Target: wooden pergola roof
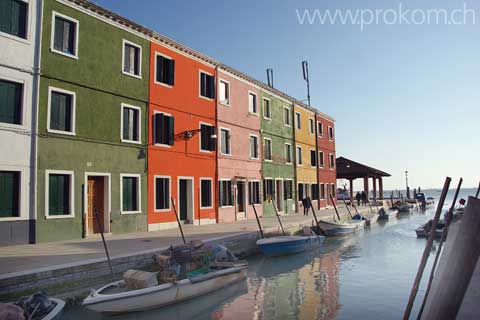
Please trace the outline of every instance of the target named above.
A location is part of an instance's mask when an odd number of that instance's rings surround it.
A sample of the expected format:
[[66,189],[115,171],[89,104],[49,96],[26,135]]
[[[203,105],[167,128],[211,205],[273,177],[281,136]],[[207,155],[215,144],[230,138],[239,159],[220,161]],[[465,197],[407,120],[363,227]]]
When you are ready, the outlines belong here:
[[390,174],[375,168],[370,167],[343,157],[336,158],[337,179],[352,179],[368,177],[368,178],[375,177],[390,177]]

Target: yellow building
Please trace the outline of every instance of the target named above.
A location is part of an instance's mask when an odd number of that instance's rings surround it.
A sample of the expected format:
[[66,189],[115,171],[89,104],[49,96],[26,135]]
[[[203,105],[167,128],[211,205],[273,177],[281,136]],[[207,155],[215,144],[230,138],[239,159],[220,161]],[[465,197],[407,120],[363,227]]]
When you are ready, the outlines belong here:
[[[316,129],[315,112],[306,107],[295,104],[294,107],[294,133],[296,169],[296,177],[299,206],[303,198],[307,197],[307,196],[311,198],[313,205],[317,207],[318,203],[319,193],[317,181],[317,163],[316,140]],[[300,207],[300,211],[303,211],[302,207]]]

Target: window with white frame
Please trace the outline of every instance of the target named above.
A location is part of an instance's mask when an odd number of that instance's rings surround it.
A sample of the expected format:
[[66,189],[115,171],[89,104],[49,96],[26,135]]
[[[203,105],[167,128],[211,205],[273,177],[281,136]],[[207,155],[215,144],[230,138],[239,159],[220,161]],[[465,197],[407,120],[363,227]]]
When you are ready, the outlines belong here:
[[323,151],[319,151],[319,167],[323,168],[324,166],[324,153]]
[[232,184],[231,180],[220,180],[219,183],[219,202],[220,207],[226,207],[233,206],[233,201]]
[[333,127],[329,126],[328,129],[329,140],[334,140],[334,134]]
[[174,144],[174,117],[168,114],[162,113],[155,113],[153,117],[153,128],[154,126],[153,134],[153,138],[154,144],[158,145],[171,146]]
[[250,206],[252,204],[260,204],[260,182],[258,181],[249,181],[248,184],[249,202]]
[[316,157],[316,150],[312,149],[311,148],[310,156],[311,156],[310,158],[311,166],[314,167],[317,165],[316,160],[317,162]]
[[265,119],[271,120],[271,109],[270,100],[265,98],[263,98],[263,115]]
[[268,161],[272,161],[272,140],[268,138],[264,138],[264,159]]
[[170,211],[171,184],[170,177],[159,176],[155,176],[154,181],[154,205],[155,211]]
[[122,70],[124,74],[140,78],[141,76],[141,60],[142,50],[141,46],[133,43],[123,39],[123,60],[122,62],[123,66]]
[[274,182],[272,178],[265,178],[263,181],[263,200],[266,201],[269,199],[275,199],[275,189]]
[[122,104],[122,121],[121,125],[122,129],[122,136],[121,140],[124,142],[136,143],[140,143],[141,138],[140,129],[141,123],[140,108],[138,107],[125,104]]
[[302,154],[302,150],[301,146],[297,146],[297,163],[298,165],[302,165],[303,163]]
[[121,213],[137,213],[141,211],[140,206],[140,175],[135,175],[121,174],[121,184],[122,182],[121,190],[122,194],[121,195]]
[[254,114],[258,114],[257,99],[257,95],[253,93],[249,92],[248,96],[249,100],[249,112]]
[[230,84],[228,81],[221,79],[219,81],[219,102],[226,105],[230,105]]
[[285,161],[287,164],[291,164],[292,163],[292,159],[291,144],[287,144],[286,142],[285,147]]
[[28,4],[26,1],[18,0],[2,0],[0,3],[0,32],[3,32],[19,38],[27,39],[28,13]]
[[46,217],[74,217],[73,207],[74,208],[73,200],[74,194],[74,173],[71,171],[54,171],[46,170]]
[[284,187],[284,200],[289,200],[293,199],[293,180],[287,179],[283,181]]
[[299,201],[303,200],[306,196],[305,191],[304,189],[305,185],[304,183],[298,183],[298,197]]
[[216,139],[212,137],[215,135],[215,127],[211,125],[207,124],[201,124],[200,127],[200,150],[203,151],[214,151],[216,148],[215,149]]
[[314,119],[310,118],[309,118],[309,132],[310,134],[314,134],[315,133],[314,124]]
[[0,218],[12,218],[20,216],[20,201],[21,197],[20,182],[21,173],[18,171],[0,171]]
[[334,156],[335,155],[331,154],[329,156],[329,165],[330,169],[334,169],[335,167],[335,161]]
[[23,121],[22,122],[23,104],[23,84],[11,81],[0,79],[0,122],[5,123],[17,125],[21,125]]
[[169,57],[163,55],[156,52],[155,69],[155,82],[161,84],[169,86],[173,86],[175,77],[175,60]]
[[325,199],[325,184],[321,183],[323,184],[320,184],[320,199]]
[[52,38],[51,49],[52,51],[69,57],[76,58],[78,57],[78,40],[79,24],[78,20],[72,18],[59,13],[53,11],[52,16]]
[[221,128],[220,131],[220,150],[221,154],[226,155],[231,155],[231,140],[230,129],[225,128]]
[[252,135],[250,135],[250,141],[249,139],[250,149],[250,158],[253,159],[258,159],[258,136]]
[[323,136],[323,123],[321,121],[317,121],[317,134],[320,138],[321,137]]
[[206,98],[210,99],[214,99],[215,95],[215,77],[212,75],[202,71],[200,71],[200,96]]
[[311,200],[319,200],[319,191],[318,184],[312,184],[311,187]]
[[57,133],[70,134],[75,134],[75,93],[61,89],[49,87],[49,98],[48,121],[48,131]]
[[290,109],[286,107],[285,106],[283,110],[284,120],[284,125],[289,127],[291,126],[291,122]]
[[202,209],[207,208],[212,208],[213,196],[212,187],[212,183],[213,179],[209,178],[201,178],[200,181],[200,187],[201,201],[200,205]]
[[300,113],[296,112],[295,111],[296,123],[296,128],[299,130],[301,130],[301,117]]

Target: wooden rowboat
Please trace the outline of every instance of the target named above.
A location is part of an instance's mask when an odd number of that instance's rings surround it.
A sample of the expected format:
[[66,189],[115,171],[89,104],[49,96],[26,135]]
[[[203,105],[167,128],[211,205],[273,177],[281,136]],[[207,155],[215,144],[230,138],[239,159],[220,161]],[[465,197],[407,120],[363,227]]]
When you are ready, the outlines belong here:
[[91,310],[104,314],[115,314],[139,311],[157,308],[170,305],[204,295],[230,285],[241,280],[245,279],[248,266],[245,264],[212,272],[173,282],[142,289],[130,290],[126,287],[123,280],[112,283],[91,292],[83,302],[83,306]]
[[398,214],[398,210],[395,209],[389,210],[380,209],[379,214],[379,215],[378,219],[383,220],[390,220],[388,219],[393,218]]
[[314,235],[316,236],[281,236],[257,240],[256,243],[262,253],[267,256],[276,256],[293,254],[305,251],[309,248],[322,245],[324,242],[325,236]]
[[324,220],[320,220],[319,223],[320,227],[327,236],[335,236],[348,234],[353,233],[364,228],[365,224],[365,220],[352,220],[336,222],[328,221]]

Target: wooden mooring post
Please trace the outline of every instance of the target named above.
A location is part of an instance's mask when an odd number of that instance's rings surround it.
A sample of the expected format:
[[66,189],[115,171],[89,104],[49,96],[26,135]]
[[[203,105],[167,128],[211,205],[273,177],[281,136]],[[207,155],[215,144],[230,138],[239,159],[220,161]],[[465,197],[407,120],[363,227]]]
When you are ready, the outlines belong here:
[[171,201],[174,211],[178,226],[180,230],[184,245],[185,244],[186,244],[185,236],[184,235],[180,220],[179,219],[176,208],[173,197],[171,197]]
[[252,201],[252,205],[256,219],[260,232],[262,240],[264,237],[264,235],[260,222],[255,206],[253,202]]

